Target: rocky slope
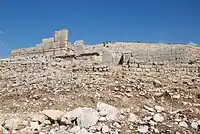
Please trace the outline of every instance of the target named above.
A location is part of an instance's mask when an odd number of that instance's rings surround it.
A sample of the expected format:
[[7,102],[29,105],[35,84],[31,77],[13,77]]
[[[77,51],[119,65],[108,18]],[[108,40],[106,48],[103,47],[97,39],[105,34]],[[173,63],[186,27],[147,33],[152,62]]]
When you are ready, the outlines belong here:
[[43,134],[47,133],[54,134],[87,134],[94,133],[99,134],[103,133],[107,134],[152,133],[174,133],[178,134],[187,133],[200,133],[200,77],[196,74],[191,74],[183,75],[178,73],[174,74],[161,74],[147,72],[143,73],[133,73],[129,71],[123,71],[121,67],[106,69],[103,68],[95,71],[88,71],[82,70],[72,67],[68,70],[55,67],[46,67],[40,68],[34,67],[24,68],[17,66],[2,65],[0,69],[0,104],[1,110],[0,121],[1,129],[0,134],[12,133],[21,134],[36,133]]

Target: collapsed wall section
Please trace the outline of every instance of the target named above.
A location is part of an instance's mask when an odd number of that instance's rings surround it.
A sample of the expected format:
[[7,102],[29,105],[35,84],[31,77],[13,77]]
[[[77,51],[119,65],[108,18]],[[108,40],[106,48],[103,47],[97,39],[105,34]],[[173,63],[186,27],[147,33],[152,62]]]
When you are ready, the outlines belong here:
[[11,51],[11,57],[28,56],[34,55],[38,55],[53,56],[54,54],[55,53],[61,50],[58,50],[58,48],[67,48],[68,44],[69,44],[68,39],[68,30],[64,29],[64,30],[57,31],[56,30],[55,35],[54,37],[42,39],[42,43],[40,44],[36,44],[36,46],[34,47],[29,48],[17,49]]
[[[113,43],[106,46],[101,46],[105,48],[101,51],[103,51],[107,53],[110,53],[110,56],[107,55],[109,54],[104,54],[103,57],[102,58],[104,64],[106,61],[106,60],[110,59],[109,57],[112,57],[112,62],[109,61],[110,63],[117,64],[123,55],[123,57],[124,61],[122,62],[126,64],[128,61],[131,62],[140,62],[145,64],[154,63],[165,62],[176,63],[189,63],[187,62],[191,59],[192,55],[189,50],[193,50],[197,48],[193,48],[183,45],[168,45],[148,44],[135,44],[137,43],[127,44],[126,43],[118,44]],[[100,50],[99,47],[98,50]],[[106,57],[108,58],[103,58]]]

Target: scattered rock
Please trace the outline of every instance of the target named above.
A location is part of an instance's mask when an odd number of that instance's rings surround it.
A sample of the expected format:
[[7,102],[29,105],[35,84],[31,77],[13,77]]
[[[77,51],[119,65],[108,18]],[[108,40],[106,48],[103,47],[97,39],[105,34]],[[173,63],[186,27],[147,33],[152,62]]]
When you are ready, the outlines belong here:
[[165,109],[163,107],[156,105],[155,108],[157,112],[163,112]]
[[180,99],[181,95],[179,94],[175,94],[177,95],[173,95],[172,98],[176,99]]
[[102,133],[108,133],[109,131],[109,127],[107,125],[103,125],[102,129]]
[[130,114],[128,120],[128,121],[133,122],[137,122],[137,116],[135,114],[131,113]]
[[8,132],[4,127],[0,126],[0,134],[10,134]]
[[149,131],[149,127],[147,126],[139,126],[137,131],[141,133],[148,133]]
[[107,119],[106,117],[100,117],[99,120],[100,122],[104,122],[108,120]]
[[180,122],[179,125],[181,127],[188,128],[188,124],[185,122]]
[[191,124],[191,127],[194,129],[198,129],[198,125],[200,125],[196,122],[194,120]]
[[49,120],[45,120],[44,123],[46,125],[51,125],[51,121]]
[[71,128],[69,132],[72,133],[76,133],[80,131],[81,130],[80,126],[73,126],[75,127]]
[[98,102],[97,104],[97,108],[100,112],[103,111],[107,112],[107,113],[106,117],[108,121],[113,120],[117,120],[119,115],[120,115],[120,112],[117,108],[110,105],[104,103]]
[[61,123],[62,123],[66,125],[70,125],[71,124],[71,120],[64,118],[66,117],[61,117],[61,121],[60,119]]
[[95,110],[91,108],[85,108],[87,107],[82,108],[78,107],[80,108],[77,108],[72,111],[68,112],[68,114],[64,116],[70,119],[73,118],[77,118],[78,124],[81,127],[89,128],[90,126],[94,126],[97,122],[99,119],[99,113]]
[[155,114],[153,117],[154,121],[159,122],[163,122],[164,121],[164,117],[160,114]]
[[31,122],[30,125],[31,130],[33,131],[37,131],[37,132],[41,130],[41,127],[38,122]]
[[144,105],[144,108],[149,111],[152,112],[156,111],[154,109]]
[[120,129],[121,127],[122,126],[118,123],[116,121],[113,125],[114,127],[115,125],[115,127]]
[[154,87],[158,88],[163,86],[162,85],[162,84],[159,80],[155,79],[154,78],[153,83]]

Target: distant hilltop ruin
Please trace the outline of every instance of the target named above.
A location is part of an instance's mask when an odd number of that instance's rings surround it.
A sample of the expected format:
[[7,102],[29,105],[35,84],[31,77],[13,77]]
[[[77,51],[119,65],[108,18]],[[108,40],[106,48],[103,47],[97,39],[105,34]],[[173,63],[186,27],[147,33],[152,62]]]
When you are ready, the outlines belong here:
[[11,56],[14,57],[37,55],[40,56],[49,56],[58,55],[59,51],[64,50],[62,51],[66,50],[61,48],[68,48],[68,30],[59,30],[61,31],[56,31],[54,37],[48,38],[43,39],[41,44],[36,44],[36,46],[34,47],[29,48],[17,49],[11,51]]
[[160,70],[164,68],[189,68],[196,71],[200,71],[199,65],[200,63],[200,47],[196,46],[179,44],[156,44],[150,43],[128,42],[109,42],[93,45],[84,45],[84,41],[82,40],[75,41],[74,43],[69,42],[68,37],[68,29],[63,29],[65,30],[55,31],[54,37],[42,39],[42,43],[35,45],[35,47],[28,48],[16,49],[11,51],[11,56],[7,59],[0,60],[3,62],[7,62],[11,64],[37,64],[53,64],[55,63],[61,67],[77,66],[81,67],[90,66],[90,67],[98,65],[115,66],[122,66],[131,70],[151,70],[153,67],[155,71]]
[[84,41],[82,40],[75,41],[73,44],[68,41],[68,29],[63,29],[65,30],[55,31],[54,37],[42,39],[42,43],[38,44],[34,47],[28,48],[16,49],[11,51],[11,58],[20,58],[42,57],[50,58],[63,57],[73,57],[77,59],[81,57],[86,57],[83,59],[90,59],[93,61],[98,60],[96,61],[105,64],[120,64],[124,59],[124,62],[132,61],[133,58],[135,62],[145,62],[143,63],[151,62],[155,62],[174,61],[177,63],[186,63],[191,60],[199,60],[198,53],[200,52],[198,47],[189,45],[175,44],[177,45],[161,44],[140,43],[128,42],[110,42],[94,45],[84,45]]

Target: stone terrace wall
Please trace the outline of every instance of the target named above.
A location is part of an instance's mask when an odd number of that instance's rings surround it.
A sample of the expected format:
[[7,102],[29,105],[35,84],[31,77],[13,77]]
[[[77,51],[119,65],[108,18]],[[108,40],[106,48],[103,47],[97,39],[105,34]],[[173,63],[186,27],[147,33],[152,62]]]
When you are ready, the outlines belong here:
[[[177,44],[177,45],[158,44],[138,43],[120,42],[118,42],[114,43],[110,43],[105,45],[101,44],[94,46],[90,46],[91,51],[95,51],[100,52],[104,53],[109,56],[110,55],[104,52],[106,51],[112,55],[112,63],[118,64],[123,55],[123,62],[127,62],[129,60],[130,62],[148,64],[164,62],[167,64],[185,64],[192,60],[196,59],[200,59],[200,57],[198,53],[200,53],[200,47],[196,47],[194,46]],[[104,58],[107,59],[109,58]]]
[[194,73],[199,74],[200,72],[200,47],[188,45],[174,44],[169,45],[165,44],[160,44],[140,43],[120,42],[116,42],[114,43],[104,44],[100,44],[93,46],[89,46],[91,47],[86,49],[91,49],[91,51],[95,51],[102,52],[102,62],[103,64],[112,65],[122,65],[124,70],[127,70],[135,72],[161,72],[165,73],[170,72],[178,73],[176,72],[187,73]]

